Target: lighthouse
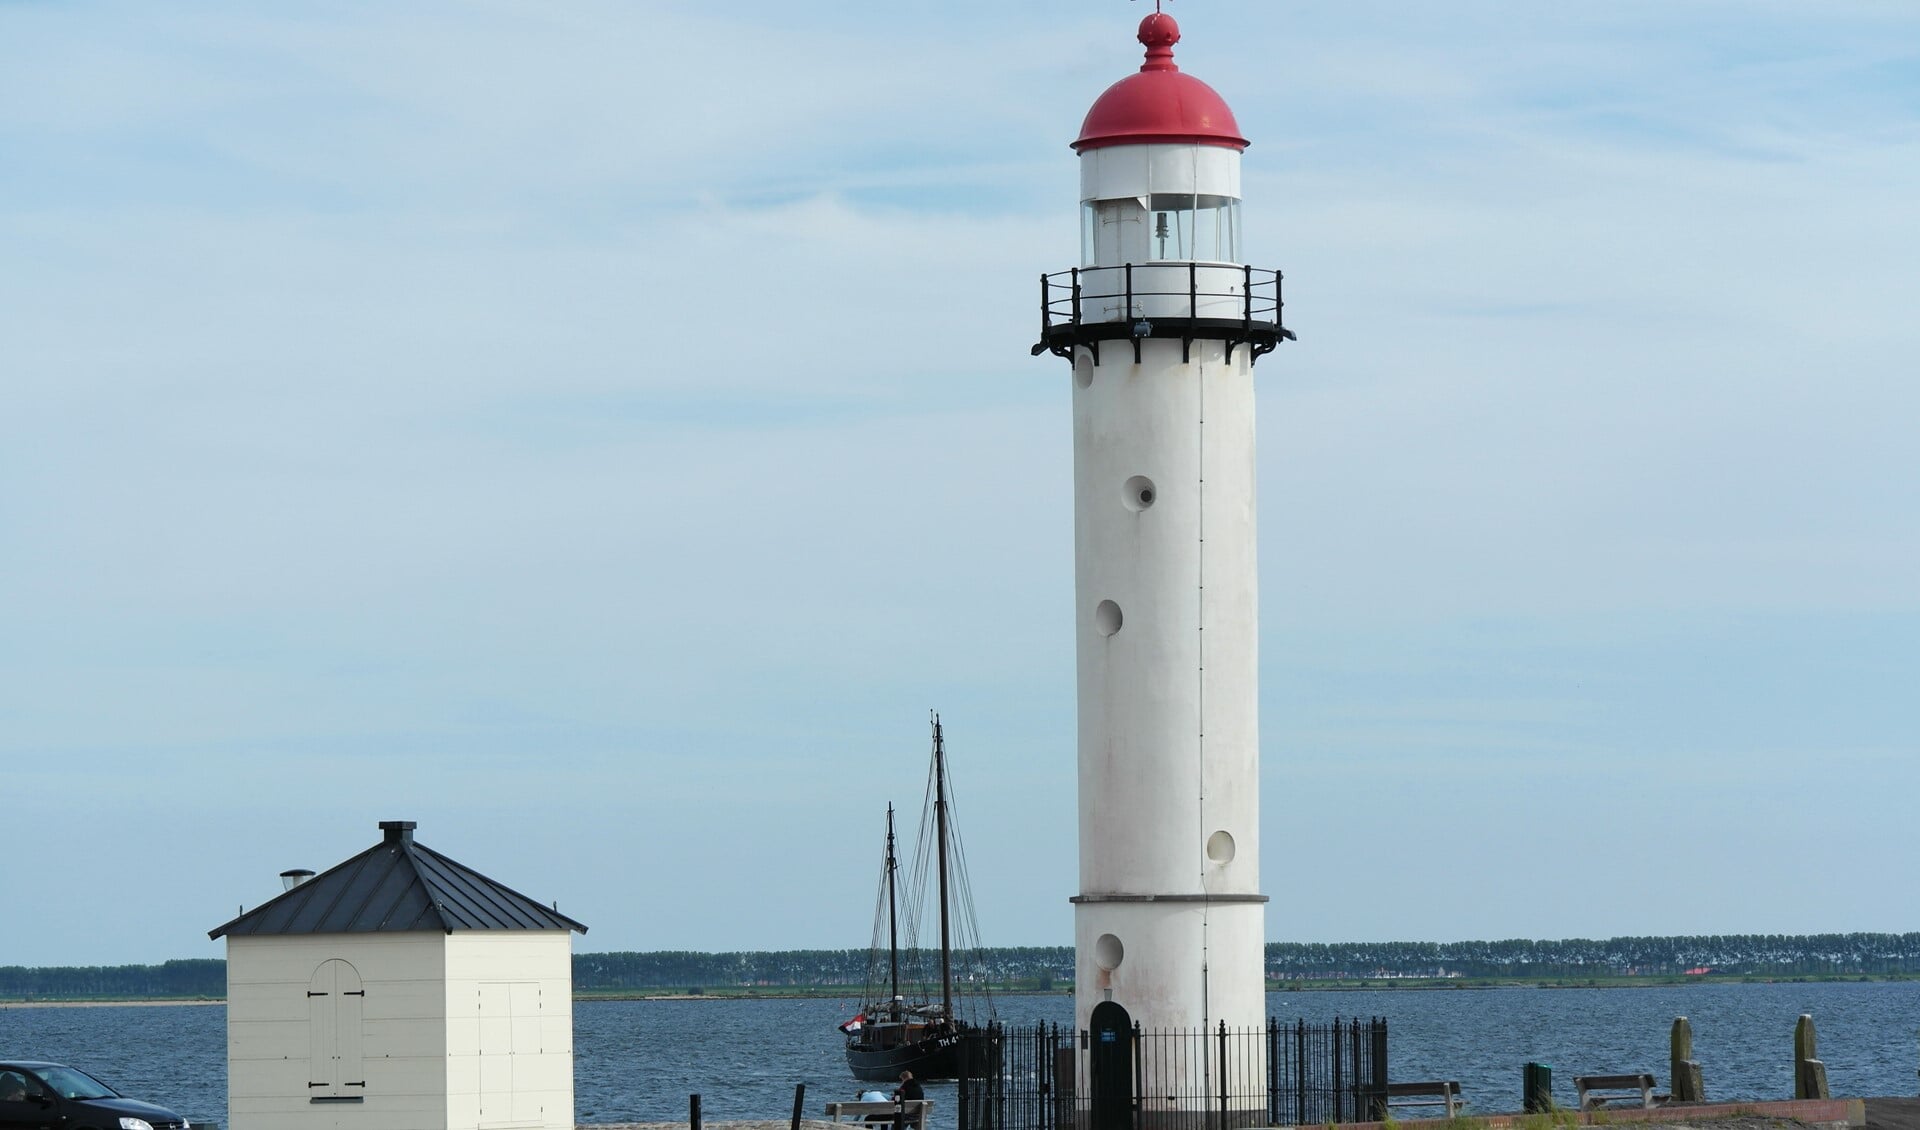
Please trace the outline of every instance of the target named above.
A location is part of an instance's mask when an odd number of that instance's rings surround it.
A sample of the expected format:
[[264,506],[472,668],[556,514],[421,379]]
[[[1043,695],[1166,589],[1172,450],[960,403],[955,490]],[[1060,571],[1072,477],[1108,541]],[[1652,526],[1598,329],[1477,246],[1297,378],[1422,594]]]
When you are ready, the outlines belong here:
[[1264,1021],[1264,903],[1259,884],[1255,409],[1255,361],[1292,336],[1283,326],[1279,272],[1242,263],[1241,154],[1248,144],[1223,98],[1173,61],[1180,32],[1172,17],[1156,10],[1139,24],[1144,65],[1099,95],[1072,145],[1080,164],[1080,264],[1041,276],[1041,337],[1033,353],[1052,352],[1072,365],[1078,733],[1079,893],[1075,896],[1076,1024],[1086,1031],[1097,1007],[1110,1001],[1146,1029],[1251,1028]]

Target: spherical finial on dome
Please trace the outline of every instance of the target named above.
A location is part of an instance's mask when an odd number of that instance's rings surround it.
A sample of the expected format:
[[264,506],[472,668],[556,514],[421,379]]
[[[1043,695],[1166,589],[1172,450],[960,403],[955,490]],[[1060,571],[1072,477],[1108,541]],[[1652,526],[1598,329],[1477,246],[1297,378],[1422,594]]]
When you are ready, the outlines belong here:
[[1180,40],[1179,28],[1173,17],[1163,12],[1157,11],[1143,18],[1138,31],[1138,40],[1147,47],[1146,58],[1141,70],[1179,70],[1173,61],[1172,46]]

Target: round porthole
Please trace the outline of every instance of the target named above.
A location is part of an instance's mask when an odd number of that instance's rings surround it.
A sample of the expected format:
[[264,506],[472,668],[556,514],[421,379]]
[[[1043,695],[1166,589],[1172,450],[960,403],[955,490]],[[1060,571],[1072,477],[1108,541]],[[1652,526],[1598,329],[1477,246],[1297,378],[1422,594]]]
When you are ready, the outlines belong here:
[[1095,624],[1098,631],[1105,636],[1113,636],[1121,629],[1123,618],[1119,605],[1110,600],[1103,600],[1097,606],[1095,612]]
[[1207,839],[1206,852],[1209,861],[1218,864],[1224,864],[1231,861],[1235,854],[1235,840],[1226,830],[1218,830]]
[[1108,933],[1099,936],[1094,945],[1093,958],[1097,967],[1103,971],[1112,972],[1122,963],[1124,956],[1124,948],[1118,936]]
[[1145,476],[1136,475],[1128,479],[1123,485],[1123,502],[1130,509],[1137,512],[1150,508],[1157,497],[1157,490],[1152,480]]
[[1075,363],[1073,370],[1073,376],[1076,386],[1081,389],[1088,389],[1092,383],[1094,366],[1089,358],[1079,358]]

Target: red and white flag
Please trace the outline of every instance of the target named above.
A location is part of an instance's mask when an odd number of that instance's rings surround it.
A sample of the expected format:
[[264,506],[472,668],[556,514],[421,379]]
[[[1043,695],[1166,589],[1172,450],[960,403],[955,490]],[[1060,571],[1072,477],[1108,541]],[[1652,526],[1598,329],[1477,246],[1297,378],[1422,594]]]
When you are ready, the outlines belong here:
[[857,1031],[863,1026],[864,1020],[864,1013],[862,1012],[840,1026],[840,1030],[844,1033],[851,1033]]

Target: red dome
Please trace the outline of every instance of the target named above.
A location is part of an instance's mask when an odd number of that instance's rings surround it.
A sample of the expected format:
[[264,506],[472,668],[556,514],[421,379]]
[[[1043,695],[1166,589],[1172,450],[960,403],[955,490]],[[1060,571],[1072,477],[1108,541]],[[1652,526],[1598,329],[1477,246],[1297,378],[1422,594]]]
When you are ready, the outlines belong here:
[[1173,17],[1156,11],[1142,21],[1137,38],[1148,48],[1141,71],[1114,84],[1097,99],[1084,120],[1081,134],[1072,147],[1077,151],[1124,144],[1173,143],[1216,145],[1243,151],[1249,143],[1241,136],[1232,112],[1217,92],[1200,80],[1179,71],[1173,60],[1172,46],[1181,37]]

